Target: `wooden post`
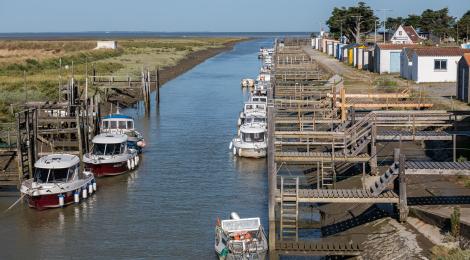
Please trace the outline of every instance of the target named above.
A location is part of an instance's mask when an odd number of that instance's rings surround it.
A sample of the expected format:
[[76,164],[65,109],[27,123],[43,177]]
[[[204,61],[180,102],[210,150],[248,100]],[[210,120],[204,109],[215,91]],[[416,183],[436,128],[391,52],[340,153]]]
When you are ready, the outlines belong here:
[[453,161],[455,162],[457,161],[456,146],[457,145],[456,138],[456,134],[454,134],[452,135],[453,147]]
[[343,87],[340,91],[341,105],[341,122],[345,122],[346,120],[347,113],[346,112],[346,103],[345,90]]
[[270,251],[275,251],[276,233],[276,221],[275,216],[276,198],[275,196],[277,188],[276,179],[276,168],[274,158],[274,134],[273,136],[274,130],[274,107],[271,103],[268,107],[268,169],[268,175],[269,197],[269,202],[268,200],[269,208],[269,245]]
[[405,222],[407,218],[409,212],[407,204],[406,184],[405,165],[405,156],[404,154],[400,154],[399,159],[399,210],[399,219],[401,222]]
[[[160,69],[157,69],[156,72],[156,101],[157,105],[159,104],[160,104],[160,77],[159,73]],[[157,106],[155,106],[157,107],[159,107]]]
[[31,126],[32,128],[31,122],[32,124],[32,116],[29,109],[25,113],[25,117],[27,137],[27,144],[28,164],[28,177],[29,179],[32,175],[33,169],[33,155],[32,150],[34,146],[34,142],[37,140],[33,140],[31,130],[32,132]]
[[81,162],[83,158],[83,149],[82,136],[80,114],[80,108],[78,105],[76,108],[76,120],[77,136],[78,142],[79,156]]
[[21,117],[24,112],[20,112],[16,114],[17,116],[17,123],[16,127],[17,133],[17,153],[18,173],[18,179],[20,183],[23,179],[23,170],[24,164],[23,166],[22,149],[22,138],[20,126],[21,126]]
[[370,162],[371,171],[371,175],[376,175],[377,173],[377,157],[376,138],[377,132],[376,125],[374,124],[372,125],[371,134],[371,144],[370,154],[371,158],[369,164]]

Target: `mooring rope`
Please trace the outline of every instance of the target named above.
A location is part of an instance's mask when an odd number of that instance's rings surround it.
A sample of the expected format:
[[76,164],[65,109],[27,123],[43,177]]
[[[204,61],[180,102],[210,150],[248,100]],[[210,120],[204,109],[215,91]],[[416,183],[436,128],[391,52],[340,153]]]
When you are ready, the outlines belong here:
[[13,203],[10,207],[6,209],[3,213],[5,213],[9,211],[11,209],[22,200],[25,195],[26,194],[22,194],[18,200]]

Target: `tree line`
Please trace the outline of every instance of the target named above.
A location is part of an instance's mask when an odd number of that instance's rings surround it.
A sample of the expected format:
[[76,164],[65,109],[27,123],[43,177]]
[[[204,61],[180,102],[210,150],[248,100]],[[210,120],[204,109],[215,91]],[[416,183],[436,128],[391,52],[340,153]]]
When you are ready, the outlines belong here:
[[[401,24],[414,27],[418,32],[430,34],[441,39],[451,37],[455,39],[459,42],[464,41],[468,41],[470,30],[470,9],[459,19],[450,15],[448,7],[438,10],[425,9],[420,15],[411,14],[406,17],[388,17],[385,24],[387,31],[393,33]],[[364,36],[370,33],[384,25],[382,21],[376,16],[374,10],[363,2],[359,2],[357,6],[347,7],[335,7],[326,23],[329,27],[330,33],[337,37],[344,35],[351,42],[361,42]]]

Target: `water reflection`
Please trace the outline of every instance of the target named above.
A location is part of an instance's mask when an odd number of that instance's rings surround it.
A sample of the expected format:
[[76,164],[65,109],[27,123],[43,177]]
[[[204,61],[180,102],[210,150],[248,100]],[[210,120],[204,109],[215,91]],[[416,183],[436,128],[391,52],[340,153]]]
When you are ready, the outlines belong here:
[[[147,144],[138,170],[132,173],[119,176],[97,179],[98,189],[96,193],[78,205],[71,205],[62,209],[39,211],[30,209],[24,204],[16,207],[10,212],[1,216],[0,242],[2,246],[1,259],[18,258],[103,258],[196,259],[216,259],[213,247],[215,221],[217,217],[227,218],[231,211],[236,211],[243,217],[260,217],[267,228],[267,180],[265,159],[257,160],[233,157],[227,147],[236,132],[237,117],[248,94],[240,86],[240,79],[256,76],[260,65],[256,55],[258,48],[272,44],[272,38],[237,44],[234,50],[215,56],[183,75],[165,84],[161,91],[161,102],[158,108],[152,105],[150,117],[146,117],[140,104],[135,108],[122,111],[137,118],[136,125],[145,137]],[[16,198],[0,198],[0,205],[11,205]]]

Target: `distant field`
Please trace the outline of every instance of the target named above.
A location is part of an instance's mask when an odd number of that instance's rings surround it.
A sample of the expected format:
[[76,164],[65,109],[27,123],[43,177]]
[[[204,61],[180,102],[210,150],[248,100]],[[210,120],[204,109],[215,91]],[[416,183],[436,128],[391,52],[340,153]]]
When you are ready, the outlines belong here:
[[118,40],[118,50],[94,50],[97,41],[91,40],[38,41],[6,40],[0,40],[0,122],[10,119],[8,113],[10,105],[20,103],[26,99],[31,101],[54,100],[58,98],[58,90],[60,70],[60,64],[62,64],[62,84],[74,73],[76,79],[83,82],[87,64],[90,73],[94,64],[98,74],[115,74],[138,75],[143,67],[152,68],[173,66],[190,53],[211,48],[220,48],[226,43],[240,39],[234,38],[155,38],[151,39],[128,39]]

